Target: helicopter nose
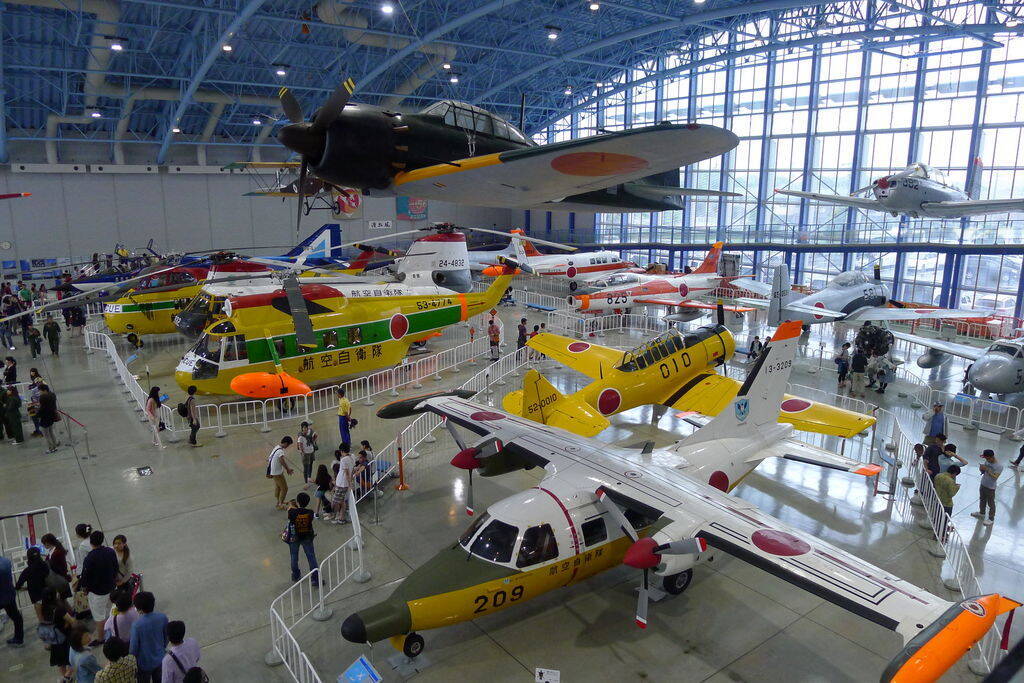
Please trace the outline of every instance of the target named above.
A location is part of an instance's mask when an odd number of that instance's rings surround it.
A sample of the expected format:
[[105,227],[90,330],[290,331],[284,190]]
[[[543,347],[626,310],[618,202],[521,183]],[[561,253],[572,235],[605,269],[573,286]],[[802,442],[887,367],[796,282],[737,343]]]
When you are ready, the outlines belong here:
[[1012,382],[1016,376],[1013,367],[1014,361],[1008,358],[994,357],[988,357],[975,362],[969,373],[969,380],[976,388],[993,393],[1009,393],[1016,390]]
[[322,156],[326,138],[322,130],[314,129],[310,123],[304,122],[284,125],[277,134],[278,141],[287,148],[308,158],[311,162],[318,160]]
[[349,642],[358,643],[366,643],[366,628],[361,616],[357,613],[353,613],[346,618],[342,624],[341,629],[342,636]]

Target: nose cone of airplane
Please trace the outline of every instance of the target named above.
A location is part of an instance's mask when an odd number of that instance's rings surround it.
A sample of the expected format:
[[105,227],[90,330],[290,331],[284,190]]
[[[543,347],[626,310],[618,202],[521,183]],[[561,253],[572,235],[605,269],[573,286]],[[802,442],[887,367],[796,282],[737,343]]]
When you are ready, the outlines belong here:
[[991,393],[1000,394],[1011,393],[1021,388],[1014,384],[1016,377],[1015,362],[1012,358],[997,356],[987,356],[975,362],[969,371],[969,379],[972,385],[977,389]]
[[344,620],[341,627],[341,631],[343,638],[350,642],[357,643],[366,643],[366,628],[361,616],[357,613],[353,613]]
[[314,129],[310,123],[304,122],[284,125],[277,134],[278,141],[287,148],[304,156],[314,163],[322,156],[326,138],[325,134],[322,130]]
[[350,615],[343,621],[341,629],[342,635],[346,640],[356,643],[379,642],[395,636],[403,635],[412,631],[412,619],[408,604],[392,598]]

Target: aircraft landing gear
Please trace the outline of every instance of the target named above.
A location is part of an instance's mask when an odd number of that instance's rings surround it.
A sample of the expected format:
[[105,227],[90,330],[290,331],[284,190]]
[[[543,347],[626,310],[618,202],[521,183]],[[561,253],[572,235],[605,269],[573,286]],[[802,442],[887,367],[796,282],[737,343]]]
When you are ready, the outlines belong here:
[[[420,655],[425,648],[425,642],[422,636],[414,632],[412,632],[403,637],[400,636],[394,640],[401,640],[401,650],[405,656],[411,659]],[[394,643],[397,649],[398,643]]]
[[399,635],[390,638],[390,644],[402,654],[395,654],[388,658],[388,662],[396,672],[405,679],[428,668],[432,663],[427,657],[421,655],[425,648],[424,638],[417,633],[413,632],[403,636]]
[[662,589],[667,593],[671,595],[678,595],[684,592],[688,587],[692,581],[693,571],[691,568],[686,570],[663,578],[662,585]]
[[578,288],[578,283],[574,281],[569,282],[569,287],[570,291],[575,292]]

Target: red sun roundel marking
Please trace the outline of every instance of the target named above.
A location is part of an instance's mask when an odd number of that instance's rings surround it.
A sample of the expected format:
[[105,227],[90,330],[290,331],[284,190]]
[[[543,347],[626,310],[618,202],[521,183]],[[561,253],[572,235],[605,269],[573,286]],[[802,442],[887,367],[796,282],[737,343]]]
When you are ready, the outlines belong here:
[[709,485],[724,492],[728,492],[729,483],[729,479],[727,474],[721,471],[714,471],[709,478]]
[[[822,302],[818,302],[814,304],[814,307],[824,309],[825,307],[823,303]],[[822,319],[825,316],[814,314],[814,318],[818,320]]]
[[580,353],[585,351],[589,349],[591,345],[585,342],[574,342],[568,345],[567,350],[574,353]]
[[689,290],[685,283],[680,283],[678,289],[679,294],[683,297],[687,297]]
[[768,529],[761,529],[752,534],[751,539],[754,545],[761,550],[767,553],[778,556],[794,556],[806,554],[812,550],[810,544],[794,535],[787,532]]
[[492,421],[504,419],[504,415],[496,412],[486,411],[478,411],[473,413],[469,416],[471,420],[478,421]]
[[608,388],[601,392],[598,399],[597,406],[600,412],[604,415],[611,415],[621,406],[621,395],[616,389]]
[[389,327],[392,338],[397,340],[403,338],[409,330],[409,322],[407,317],[402,314],[394,314],[390,320]]
[[566,277],[570,278],[574,278],[578,273],[577,269],[573,266],[569,266],[566,271]]
[[783,412],[794,413],[803,411],[812,406],[811,402],[803,399],[795,398],[791,398],[782,402],[780,408]]

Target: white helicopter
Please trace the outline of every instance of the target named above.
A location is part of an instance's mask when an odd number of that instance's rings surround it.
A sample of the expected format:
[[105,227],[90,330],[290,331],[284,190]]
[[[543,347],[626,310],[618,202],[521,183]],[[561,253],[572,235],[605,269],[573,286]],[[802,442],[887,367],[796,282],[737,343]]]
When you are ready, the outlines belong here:
[[873,279],[861,271],[847,271],[837,274],[823,290],[806,295],[793,291],[788,266],[781,264],[775,268],[772,286],[756,281],[744,280],[743,288],[768,297],[767,299],[738,298],[736,303],[768,310],[767,325],[776,327],[784,320],[799,320],[805,325],[838,321],[861,323],[869,321],[890,321],[935,318],[984,318],[991,314],[983,311],[962,309],[912,308],[890,299],[890,289],[880,280],[880,268],[876,265]]
[[[405,399],[381,408],[380,417],[399,418],[430,411],[442,417],[461,451],[452,459],[453,466],[491,476],[520,469],[543,468],[545,475],[534,487],[493,504],[460,538],[397,585],[390,598],[347,616],[340,630],[349,642],[372,643],[388,639],[412,658],[424,651],[424,639],[417,631],[451,625],[502,610],[622,564],[643,571],[635,619],[638,626],[647,628],[650,573],[661,578],[666,593],[679,594],[689,586],[694,569],[722,551],[899,634],[906,645],[882,674],[882,680],[936,680],[985,634],[999,615],[1021,605],[996,593],[952,603],[765,513],[749,502],[727,493],[764,458],[779,457],[800,460],[808,451],[822,465],[853,471],[848,458],[790,440],[792,426],[776,422],[800,337],[800,323],[792,321],[781,324],[729,408],[672,447],[635,449],[617,447],[467,400],[467,392]],[[467,447],[455,427],[473,433],[477,440]]]
[[958,218],[980,214],[1024,211],[1024,199],[971,199],[965,191],[949,183],[942,172],[923,163],[917,162],[899,172],[876,179],[869,185],[848,196],[778,189],[776,193],[807,199],[818,202],[891,213],[894,217],[904,214],[914,218]]

